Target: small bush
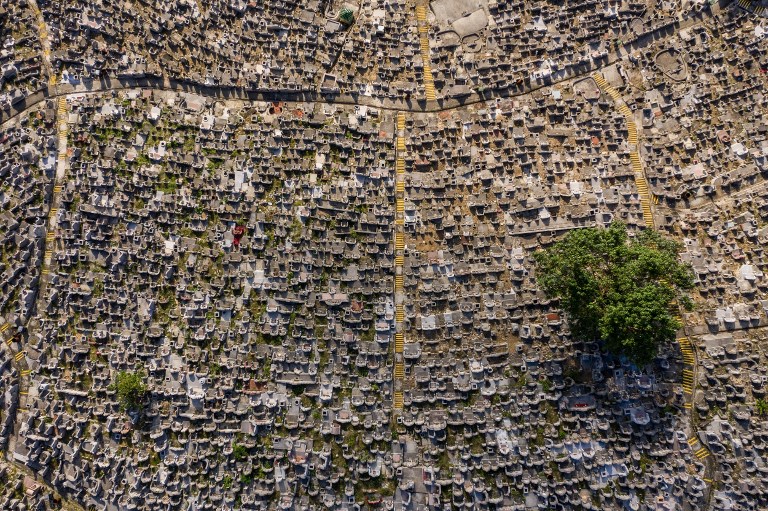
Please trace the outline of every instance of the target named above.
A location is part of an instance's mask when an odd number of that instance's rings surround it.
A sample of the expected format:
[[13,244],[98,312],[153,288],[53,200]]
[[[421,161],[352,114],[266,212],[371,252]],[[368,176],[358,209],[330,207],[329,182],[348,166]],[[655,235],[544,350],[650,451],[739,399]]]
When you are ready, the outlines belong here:
[[109,387],[116,392],[119,403],[124,410],[133,410],[139,407],[145,396],[147,391],[147,387],[143,382],[143,374],[139,372],[133,372],[121,371],[116,375],[114,383]]

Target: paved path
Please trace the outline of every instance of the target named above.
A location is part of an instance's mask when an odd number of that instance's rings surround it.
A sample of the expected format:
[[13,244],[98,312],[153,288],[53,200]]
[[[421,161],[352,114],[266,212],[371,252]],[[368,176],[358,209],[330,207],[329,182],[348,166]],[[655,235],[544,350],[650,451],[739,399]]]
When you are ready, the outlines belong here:
[[427,20],[427,14],[428,2],[420,2],[416,7],[416,16],[419,38],[420,52],[422,60],[423,85],[425,92],[425,99],[429,102],[436,101],[436,93],[433,76],[431,68],[431,57],[429,41],[429,24]]
[[405,312],[404,275],[403,271],[405,243],[404,236],[405,167],[405,157],[406,148],[405,141],[406,119],[405,113],[399,112],[396,117],[396,134],[395,138],[396,152],[395,185],[395,220],[394,227],[395,279],[393,292],[395,305],[395,321],[394,376],[393,380],[394,386],[393,408],[394,414],[401,413],[403,406],[403,400],[404,361],[403,356],[405,337],[404,326]]
[[[12,328],[8,322],[0,327],[0,336],[7,344],[13,354],[13,364],[19,375],[17,407],[26,406],[30,387],[29,377],[31,373],[27,363],[24,343],[28,335],[27,329],[30,318],[34,317],[37,306],[42,297],[48,277],[53,251],[51,247],[55,242],[55,234],[59,197],[65,173],[68,138],[68,113],[66,96],[59,94],[56,112],[57,136],[57,151],[58,155],[51,200],[46,203],[50,205],[45,239],[41,248],[44,252],[35,299],[35,303],[19,333],[19,328]],[[27,1],[37,20],[43,56],[43,63],[48,79],[46,90],[33,95],[16,106],[24,107],[13,115],[18,115],[35,106],[48,97],[48,90],[56,90],[57,79],[51,61],[51,47],[48,30],[43,16],[35,0]],[[62,496],[35,472],[25,465],[15,461],[12,454],[17,436],[13,435],[6,453],[6,461],[30,476],[38,483],[46,486],[47,491],[58,495],[64,504],[63,509],[83,509],[80,505]],[[0,117],[5,122],[5,111]]]
[[41,44],[43,55],[43,64],[50,81],[54,76],[53,67],[50,60],[51,52],[51,46],[49,36],[49,32],[42,13],[37,4],[36,0],[28,0],[28,5],[35,15],[38,28],[38,33]]
[[655,224],[651,207],[651,198],[638,149],[638,131],[632,112],[626,104],[619,92],[604,79],[602,75],[598,73],[594,73],[592,77],[600,89],[611,97],[615,103],[619,111],[624,117],[627,126],[630,162],[634,174],[634,178],[640,197],[641,206],[643,213],[643,218],[647,227],[652,229],[655,228]]

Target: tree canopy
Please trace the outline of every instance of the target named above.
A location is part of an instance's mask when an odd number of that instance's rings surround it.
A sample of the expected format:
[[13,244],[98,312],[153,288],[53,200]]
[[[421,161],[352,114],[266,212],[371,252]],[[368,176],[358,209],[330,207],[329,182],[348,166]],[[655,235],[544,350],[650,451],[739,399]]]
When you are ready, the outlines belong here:
[[139,372],[132,372],[122,371],[117,374],[111,387],[116,392],[118,400],[124,410],[136,409],[141,403],[147,391],[147,387],[143,382],[143,375]]
[[605,228],[591,228],[572,231],[561,240],[549,247],[534,254],[537,279],[548,298],[559,298],[574,335],[584,340],[601,339],[609,352],[625,355],[638,364],[644,364],[652,360],[660,344],[674,339],[676,332],[681,326],[670,311],[670,306],[677,297],[690,303],[684,291],[693,287],[693,273],[689,265],[678,262],[679,244],[663,237],[653,230],[644,230],[630,237],[624,224],[616,222]]

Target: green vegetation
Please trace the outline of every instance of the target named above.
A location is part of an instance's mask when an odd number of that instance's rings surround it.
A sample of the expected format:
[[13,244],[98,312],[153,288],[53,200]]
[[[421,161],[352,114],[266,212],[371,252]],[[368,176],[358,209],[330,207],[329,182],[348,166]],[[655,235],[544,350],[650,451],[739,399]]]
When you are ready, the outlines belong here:
[[756,411],[757,415],[762,416],[764,416],[768,415],[768,403],[766,400],[762,399],[758,399],[756,402]]
[[109,387],[116,392],[119,403],[124,410],[134,410],[140,405],[147,391],[147,387],[143,382],[143,374],[140,372],[133,372],[121,371],[116,375],[114,383]]
[[95,280],[93,285],[92,294],[94,298],[98,298],[102,296],[103,295],[104,287],[103,281],[99,280]]
[[437,464],[440,471],[441,475],[446,476],[444,475],[450,474],[451,467],[451,463],[447,451],[442,451],[439,456]]
[[241,461],[247,458],[248,452],[246,447],[242,445],[237,443],[233,443],[233,456],[237,461]]
[[670,311],[670,307],[683,291],[693,287],[693,273],[689,266],[677,261],[679,245],[651,230],[644,230],[631,239],[622,223],[613,223],[608,229],[592,228],[573,231],[560,241],[534,255],[539,283],[548,297],[558,297],[569,318],[571,328],[575,335],[583,339],[602,339],[608,351],[626,356],[640,364],[648,363],[655,356],[659,344],[673,339],[680,325]]
[[289,229],[290,233],[289,236],[292,242],[297,243],[300,239],[303,226],[301,222],[298,218],[294,218],[291,223]]
[[646,455],[641,453],[641,457],[639,461],[639,465],[642,473],[644,474],[652,464],[652,460]]
[[178,185],[175,176],[161,172],[159,176],[158,181],[157,189],[163,193],[170,194],[176,192]]

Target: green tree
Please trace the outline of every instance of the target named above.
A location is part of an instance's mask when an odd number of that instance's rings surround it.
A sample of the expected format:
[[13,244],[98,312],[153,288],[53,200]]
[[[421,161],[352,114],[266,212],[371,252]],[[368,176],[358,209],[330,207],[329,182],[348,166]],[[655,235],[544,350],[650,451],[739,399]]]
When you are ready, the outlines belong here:
[[672,302],[693,286],[693,274],[690,266],[679,262],[677,256],[680,246],[675,242],[664,238],[655,231],[643,230],[631,239],[623,223],[613,223],[608,229],[592,228],[573,231],[553,245],[534,254],[537,271],[537,280],[548,297],[557,297],[568,316],[570,327],[575,336],[582,339],[602,339],[610,352],[625,355],[637,363],[644,364],[653,359],[660,344],[672,340],[681,325],[670,312]]
[[143,374],[140,372],[132,372],[122,371],[117,374],[113,383],[110,388],[116,392],[119,403],[124,410],[129,410],[136,409],[141,403],[147,391],[147,387],[143,382]]
[[233,443],[233,456],[237,461],[241,461],[247,458],[248,452],[245,446],[237,443]]

